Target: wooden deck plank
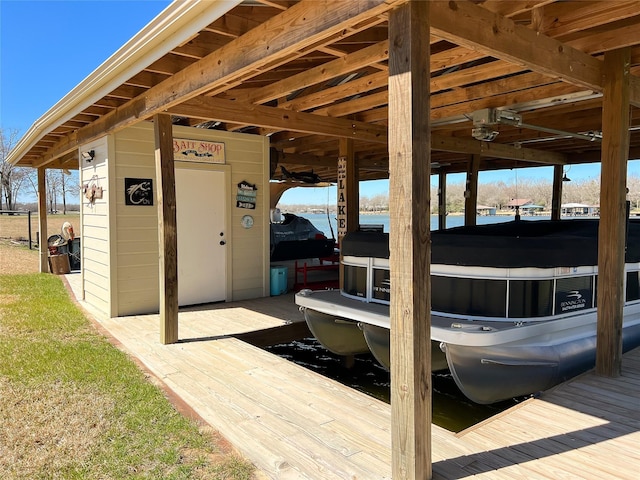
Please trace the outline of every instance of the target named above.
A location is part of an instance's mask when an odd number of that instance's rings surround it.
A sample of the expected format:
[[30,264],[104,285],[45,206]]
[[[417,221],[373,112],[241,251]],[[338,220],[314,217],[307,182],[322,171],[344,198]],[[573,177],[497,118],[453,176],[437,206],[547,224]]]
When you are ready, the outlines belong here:
[[478,448],[471,444],[460,440],[460,437],[432,424],[433,452],[433,472],[440,477],[449,479],[470,478],[513,479],[518,467],[514,468],[516,462],[507,462],[496,453],[496,451],[484,448],[487,444]]
[[[584,420],[572,420],[571,415],[553,415],[548,406],[544,409],[545,421],[539,431],[540,441],[546,440],[550,446],[553,442],[554,447],[562,457],[579,457],[573,461],[579,461],[593,471],[600,471],[609,475],[614,473],[630,475],[638,472],[633,470],[627,470],[624,465],[615,465],[615,472],[611,472],[611,466],[607,460],[613,456],[622,454],[629,458],[634,458],[636,447],[629,449],[622,439],[628,432],[618,432],[608,423],[592,426],[585,426]],[[540,420],[539,412],[530,412],[523,412],[522,421],[532,424]]]
[[[239,340],[230,335],[281,326],[300,316],[291,299],[272,297],[256,302],[255,308],[251,301],[217,305],[180,312],[180,343],[162,346],[159,342],[159,316],[153,314],[99,321],[122,345],[123,349],[134,356],[224,436],[268,478],[330,480],[347,478],[368,479],[387,479],[391,477],[390,412],[389,405]],[[622,377],[610,379],[588,373],[457,434],[432,425],[432,454],[434,479],[545,479],[606,478],[635,479],[640,468],[640,423],[638,403],[640,380],[640,348],[624,355]]]
[[600,444],[612,438],[619,436],[618,432],[614,432],[608,423],[593,425],[581,420],[572,420],[572,416],[554,416],[547,406],[542,410],[545,417],[540,417],[541,410],[536,411],[530,410],[524,412],[507,424],[506,429],[515,424],[533,425],[538,423],[536,430],[530,434],[521,436],[522,442],[529,441],[541,442],[546,441],[551,448],[551,451],[562,453],[569,449],[585,448],[595,444]]
[[526,480],[532,477],[532,473],[540,474],[541,472],[535,468],[531,469],[532,456],[511,448],[502,448],[490,447],[495,441],[495,433],[480,432],[475,432],[471,435],[465,437],[464,442],[471,447],[475,448],[480,452],[485,452],[490,449],[493,454],[500,458],[500,471],[507,471],[512,478],[520,478]]
[[609,411],[614,412],[619,409],[626,411],[628,410],[632,411],[637,410],[638,406],[637,397],[621,394],[590,385],[585,384],[581,382],[582,383],[576,383],[571,387],[576,396],[586,398],[598,399],[601,404]]
[[248,370],[239,370],[232,368],[229,364],[225,365],[224,353],[217,352],[215,357],[218,361],[213,369],[210,365],[200,363],[197,355],[191,356],[188,361],[193,365],[200,367],[207,378],[203,381],[211,381],[222,382],[234,387],[235,394],[245,395],[264,408],[277,413],[297,424],[302,423],[312,428],[335,419],[328,411],[319,411],[308,405],[304,394],[299,394],[295,403],[291,402],[293,391],[289,390],[282,391],[277,384],[271,384],[267,382],[257,382],[255,373],[262,368],[258,365]]
[[[287,370],[298,369],[306,370],[294,364],[289,364],[284,368],[271,369],[259,368],[252,369],[249,373],[252,381],[258,380],[260,385],[257,389],[252,382],[252,390],[269,391],[275,399],[274,389],[281,393],[274,405],[280,405],[278,415],[297,425],[315,437],[316,442],[323,444],[332,450],[340,450],[343,455],[348,456],[365,451],[379,455],[388,454],[390,447],[390,435],[382,429],[381,424],[385,429],[389,423],[388,415],[368,421],[376,412],[375,409],[366,408],[373,402],[367,402],[364,409],[359,409],[357,415],[350,409],[335,408],[335,397],[327,398],[326,381],[325,387],[316,391],[301,391],[297,385],[287,381],[286,375],[273,376],[268,373],[277,372],[291,373]],[[295,411],[291,411],[287,406],[292,398],[296,398]],[[262,403],[260,395],[256,394],[254,401]],[[327,417],[323,412],[331,412],[331,418]],[[366,439],[363,444],[358,443],[358,439]],[[363,429],[363,424],[371,427]],[[272,358],[270,354],[262,353]],[[271,404],[268,408],[275,408]],[[357,432],[354,439],[353,432]],[[236,341],[233,346],[238,346]],[[310,419],[314,420],[312,425]]]
[[[374,402],[358,406],[360,402],[352,403],[348,401],[349,396],[344,400],[336,396],[336,394],[327,395],[327,392],[320,392],[309,391],[297,393],[299,395],[305,395],[309,402],[316,410],[323,411],[331,411],[334,419],[338,420],[348,428],[352,428],[356,431],[370,435],[374,435],[378,438],[384,435],[390,435],[389,429],[390,425],[390,418],[386,415],[381,414],[374,409],[369,409],[369,405],[379,408]],[[265,377],[265,371],[263,370],[255,373],[255,377]],[[349,405],[349,408],[341,408],[342,404]],[[381,402],[384,407],[388,408],[388,405]],[[338,385],[342,388],[348,388],[341,385]],[[264,382],[269,382],[266,378]],[[383,442],[382,445],[389,443]],[[337,399],[339,403],[335,403]]]
[[367,453],[369,457],[382,458],[388,461],[388,455],[391,448],[391,438],[390,433],[383,435],[377,434],[370,429],[369,432],[358,429],[354,429],[352,425],[339,421],[324,423],[320,428],[322,435],[333,442],[338,441],[336,445],[348,452],[348,456],[363,453]]
[[[307,469],[313,472],[308,478],[345,478],[343,468],[346,463],[343,454],[335,451],[336,444],[327,439],[320,441],[312,435],[319,430],[318,417],[323,416],[319,411],[305,418],[300,414],[301,404],[290,399],[274,398],[272,391],[267,394],[245,380],[226,373],[219,369],[216,374],[219,384],[203,390],[202,397],[209,399],[208,405],[201,405],[200,409],[210,418],[216,418],[214,425],[222,430],[224,435],[237,445],[249,445],[250,451],[242,452],[250,458],[256,456],[252,446],[256,443],[268,445],[270,449],[278,453],[277,458],[286,458],[286,463],[296,471],[303,472]],[[325,466],[319,466],[305,453],[296,446],[304,443],[313,444],[313,449],[336,466],[337,471],[333,472]],[[260,468],[270,468],[275,464],[282,466],[282,462],[268,459],[274,455],[268,455],[265,462],[264,451],[260,460],[256,462]],[[210,378],[206,378],[202,383],[211,383]],[[193,359],[186,358],[190,365]],[[323,418],[320,422],[331,421]],[[290,405],[297,407],[297,412]],[[299,432],[304,432],[304,439]]]
[[638,368],[640,365],[640,356],[631,351],[625,354],[625,363],[623,366],[622,372],[634,373],[635,375],[639,375]]
[[588,376],[583,379],[581,383],[587,385],[597,388],[605,389],[610,392],[619,393],[626,397],[630,395],[640,395],[640,378],[636,381],[632,378],[627,378],[623,373],[623,376],[615,378]]
[[[509,451],[515,451],[530,458],[529,462],[525,463],[524,466],[544,478],[562,478],[564,472],[571,472],[584,478],[592,471],[579,463],[575,464],[561,457],[560,453],[561,451],[552,440],[544,439],[540,441],[524,441],[518,431],[514,432],[501,430],[500,435],[503,445],[507,443],[508,447],[493,447],[492,451],[501,448]],[[487,432],[486,440],[491,438],[495,439],[497,432]]]
[[375,472],[371,478],[382,480],[392,480],[391,471],[388,462],[389,462],[388,458],[381,458],[375,455],[370,454],[370,452],[363,451],[348,457],[348,461],[363,468],[368,468],[371,472]]
[[635,428],[640,428],[640,419],[638,415],[638,409],[625,409],[614,406],[604,402],[598,398],[586,397],[583,395],[568,391],[559,391],[554,394],[555,402],[575,410],[588,413],[593,416],[595,416],[624,425],[625,424]]
[[[455,439],[456,448],[451,448],[452,444],[443,449],[443,445],[434,434],[434,457],[433,470],[443,477],[452,479],[472,477],[482,478],[486,474],[490,475],[483,478],[510,479],[519,477],[517,472],[518,468],[514,462],[508,462],[494,451],[488,451],[483,448],[475,448],[471,444]],[[435,453],[444,454],[445,458],[440,457]],[[527,475],[523,471],[522,475]]]
[[633,426],[626,423],[628,417],[620,417],[623,421],[614,420],[596,415],[592,413],[599,413],[595,408],[591,413],[585,409],[572,409],[562,404],[554,402],[545,402],[544,407],[545,419],[553,419],[561,423],[566,428],[573,425],[577,428],[587,425],[605,427],[623,434],[627,434],[636,431],[640,424],[640,418],[636,417],[636,421],[637,425]]
[[[291,375],[303,380],[292,386],[296,393],[306,393],[315,395],[319,401],[326,397],[331,403],[327,408],[335,408],[335,397],[327,396],[327,392],[333,392],[347,398],[357,406],[370,412],[385,416],[388,421],[388,405],[374,398],[351,389],[347,389],[337,382],[330,381],[329,385],[326,378],[318,375],[305,368],[294,363],[285,361],[278,357],[267,352],[242,342],[227,343],[228,349],[224,352],[230,355],[234,355],[234,361],[239,363],[243,362],[248,358],[258,357],[263,368],[254,373],[255,378],[262,377],[265,383],[278,383],[287,386],[291,379]],[[375,420],[374,426],[380,429],[380,420]],[[231,352],[230,348],[234,348],[234,353]]]

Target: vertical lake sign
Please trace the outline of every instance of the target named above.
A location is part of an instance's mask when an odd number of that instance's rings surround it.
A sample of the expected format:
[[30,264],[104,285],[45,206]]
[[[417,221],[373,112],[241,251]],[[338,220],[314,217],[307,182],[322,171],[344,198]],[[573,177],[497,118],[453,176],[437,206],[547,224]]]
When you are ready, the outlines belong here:
[[346,186],[347,164],[346,157],[339,157],[337,167],[337,180],[338,184],[337,187],[337,222],[338,238],[341,239],[347,232],[347,220],[346,209],[347,205],[346,196]]
[[219,142],[173,138],[174,161],[186,161],[204,163],[221,164],[225,164],[225,143]]

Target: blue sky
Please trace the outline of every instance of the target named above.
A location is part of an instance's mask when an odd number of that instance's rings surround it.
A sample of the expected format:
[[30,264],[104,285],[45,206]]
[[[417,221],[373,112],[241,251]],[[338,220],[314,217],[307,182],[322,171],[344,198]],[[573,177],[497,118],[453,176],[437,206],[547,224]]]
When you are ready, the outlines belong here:
[[140,30],[167,6],[171,1],[147,0],[131,1],[127,0],[95,1],[87,0],[55,1],[0,0],[0,127],[6,130],[17,129],[22,137],[32,124]]
[[[140,30],[169,4],[169,0],[94,0],[56,1],[0,0],[0,129],[17,130],[21,137],[32,124]],[[308,203],[327,204],[327,189],[308,189],[298,192],[294,189],[284,194],[283,203]],[[595,178],[599,176],[599,165],[571,166],[571,179]],[[389,191],[387,180],[361,183],[361,195],[372,196]],[[479,178],[480,182],[503,180],[510,183],[515,177],[512,170],[500,172],[483,172]],[[519,178],[552,178],[551,168],[522,169],[518,173]],[[629,163],[629,173],[640,175],[638,161]],[[465,180],[463,175],[449,176],[448,182],[459,182]],[[330,193],[330,198],[335,198],[335,193]]]

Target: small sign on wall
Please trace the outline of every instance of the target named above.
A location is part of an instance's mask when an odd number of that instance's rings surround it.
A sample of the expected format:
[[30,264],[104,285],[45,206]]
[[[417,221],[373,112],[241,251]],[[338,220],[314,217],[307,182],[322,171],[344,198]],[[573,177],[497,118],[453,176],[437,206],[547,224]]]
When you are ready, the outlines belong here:
[[253,184],[251,184],[245,181],[241,181],[237,186],[236,207],[239,208],[251,209],[255,209],[256,207],[257,187]]
[[124,178],[125,186],[125,205],[142,206],[146,206],[153,205],[153,198],[152,179],[128,178]]
[[225,164],[225,144],[221,142],[216,142],[196,140],[173,138],[174,161],[187,161],[203,163]]

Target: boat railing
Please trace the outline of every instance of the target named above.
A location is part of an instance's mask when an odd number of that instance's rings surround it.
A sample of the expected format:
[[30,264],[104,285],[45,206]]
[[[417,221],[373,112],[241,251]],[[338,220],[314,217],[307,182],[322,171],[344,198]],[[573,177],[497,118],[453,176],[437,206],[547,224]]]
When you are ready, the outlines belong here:
[[[432,265],[431,274],[432,312],[462,318],[490,319],[494,321],[542,320],[586,312],[597,308],[597,266],[563,267],[536,269],[526,268],[496,269],[487,268]],[[343,261],[344,277],[341,294],[362,301],[389,305],[391,300],[391,279],[388,259],[371,257],[345,257]],[[626,302],[640,301],[640,264],[631,264],[627,266],[624,282]]]

